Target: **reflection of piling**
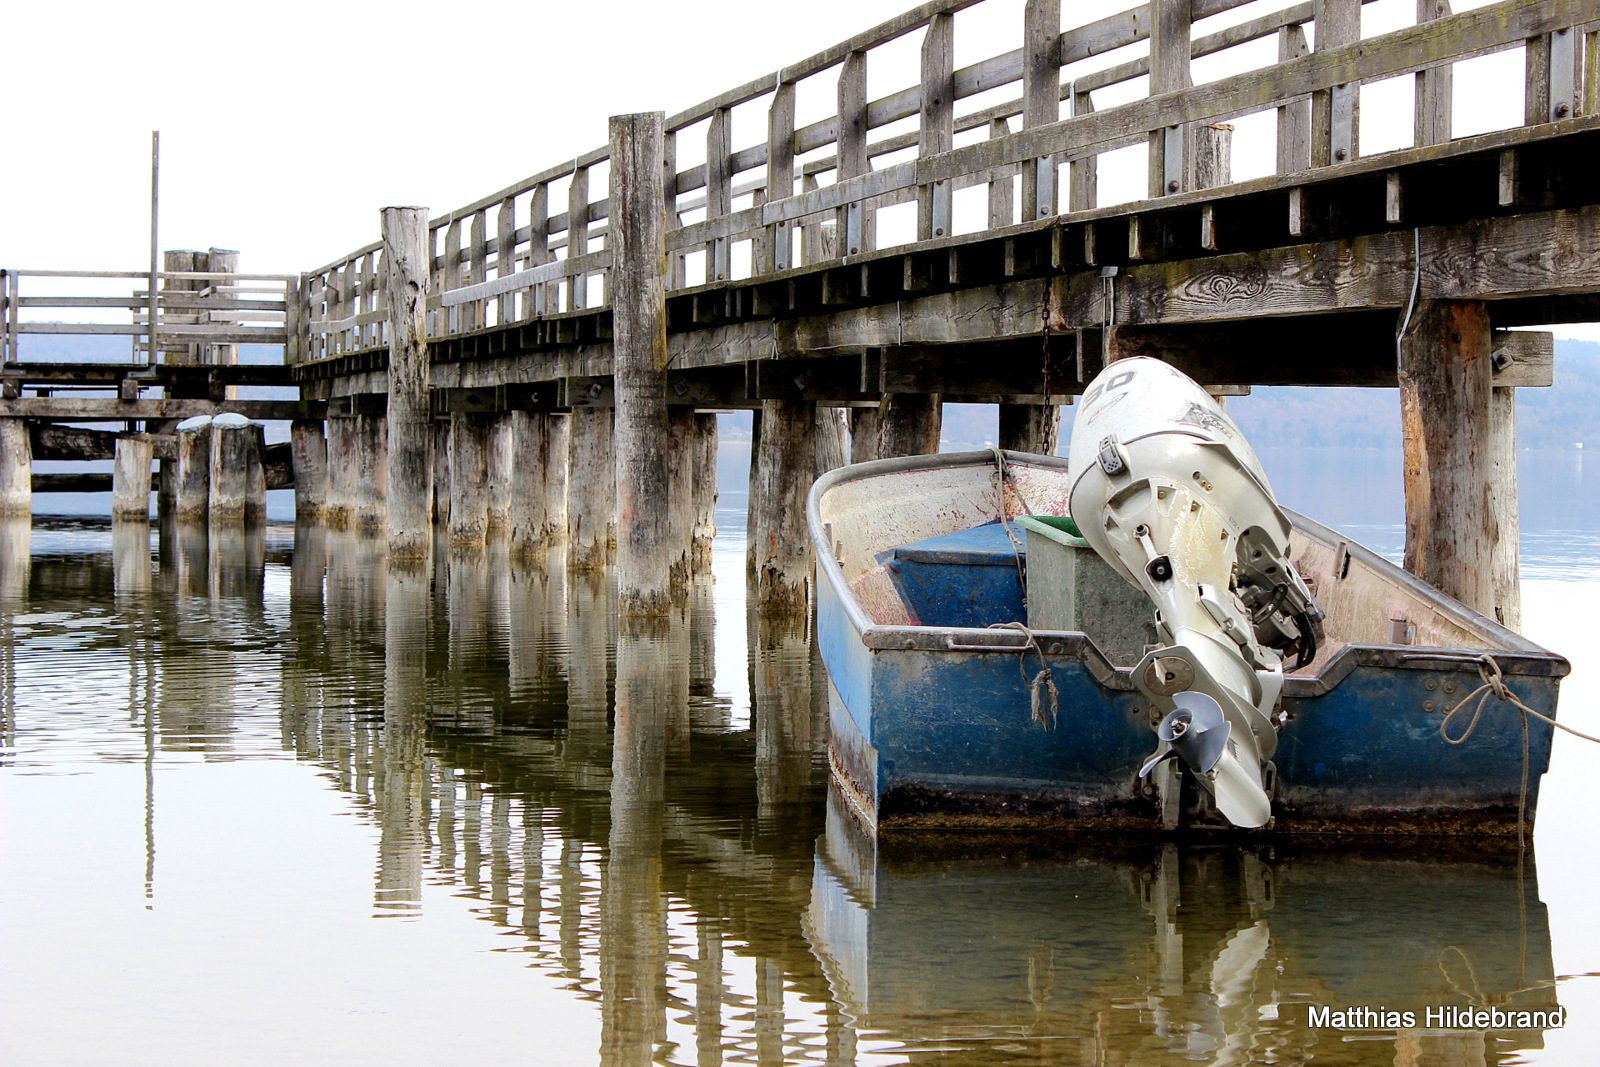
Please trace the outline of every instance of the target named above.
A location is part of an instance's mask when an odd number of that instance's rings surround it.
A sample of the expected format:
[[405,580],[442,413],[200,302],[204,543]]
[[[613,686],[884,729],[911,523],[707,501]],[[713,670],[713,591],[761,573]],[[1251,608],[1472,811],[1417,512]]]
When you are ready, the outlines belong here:
[[0,516],[0,601],[10,604],[16,604],[26,600],[31,572],[31,517],[18,515]]
[[123,520],[112,523],[112,542],[114,591],[117,598],[142,596],[151,592],[153,585],[150,546],[150,524],[146,521]]
[[428,700],[426,671],[427,625],[432,601],[426,562],[391,560],[385,582],[383,778],[378,803],[381,837],[376,907],[389,910],[411,910],[420,905],[426,830],[430,813],[430,781],[425,752]]
[[262,600],[265,569],[265,528],[259,524],[240,525],[213,522],[208,526],[208,593],[214,599],[239,599],[258,605]]
[[752,713],[756,738],[756,768],[758,811],[764,820],[778,817],[784,807],[808,799],[814,749],[810,646],[804,617],[758,611],[754,616]]

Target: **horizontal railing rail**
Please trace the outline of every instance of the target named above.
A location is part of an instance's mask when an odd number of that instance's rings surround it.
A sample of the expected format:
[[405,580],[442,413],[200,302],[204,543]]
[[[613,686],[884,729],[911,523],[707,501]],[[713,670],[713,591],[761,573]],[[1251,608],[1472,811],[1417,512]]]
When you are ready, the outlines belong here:
[[[1378,37],[1360,37],[1361,0],[1300,2],[1224,24],[1248,0],[1154,0],[1079,26],[1062,26],[1060,0],[1028,0],[1020,47],[958,68],[954,64],[957,19],[987,18],[983,0],[934,0],[810,57],[666,119],[668,291],[831,265],[886,247],[877,224],[890,208],[916,203],[915,230],[901,218],[897,249],[956,237],[955,193],[981,186],[988,190],[975,234],[1097,209],[1100,156],[1131,146],[1147,145],[1148,183],[1127,207],[1231,181],[1226,122],[1275,111],[1277,175],[1306,175],[1359,158],[1360,86],[1409,74],[1416,80],[1415,145],[1444,143],[1452,139],[1449,71],[1454,63],[1520,47],[1525,53],[1526,126],[1596,113],[1600,61],[1594,0],[1509,0],[1437,18]],[[595,188],[610,152],[602,146],[431,220],[428,335],[442,339],[505,324],[609,306],[608,198]],[[384,343],[381,244],[376,242],[302,276],[291,315],[302,337],[290,343],[291,359],[322,359]],[[920,32],[920,71],[913,84],[868,100],[867,67],[875,48]],[[836,77],[834,113],[797,125],[797,85],[822,75]],[[1237,55],[1244,72],[1195,86],[1192,61],[1250,47]],[[756,143],[734,146],[733,114],[740,107],[766,108],[766,135]],[[703,136],[705,163],[679,168],[678,152]],[[1096,100],[1109,89],[1122,101]]]
[[[0,360],[9,365],[22,362],[22,338],[29,335],[128,336],[131,363],[183,362],[200,364],[230,362],[239,343],[292,347],[300,328],[291,318],[297,305],[298,275],[186,271],[156,272],[154,356],[151,343],[151,274],[147,271],[96,271],[0,269]],[[111,284],[118,280],[133,282],[125,295],[84,295],[57,291],[63,282]],[[93,321],[120,309],[128,312],[127,322]]]

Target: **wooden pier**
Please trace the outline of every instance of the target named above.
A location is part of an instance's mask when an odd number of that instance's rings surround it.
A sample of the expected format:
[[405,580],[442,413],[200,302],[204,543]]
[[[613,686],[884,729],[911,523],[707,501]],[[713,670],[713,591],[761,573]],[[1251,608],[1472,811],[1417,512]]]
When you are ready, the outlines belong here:
[[[1407,567],[1475,608],[1517,624],[1514,388],[1551,384],[1551,335],[1508,328],[1600,319],[1600,54],[1595,0],[1506,0],[1459,14],[1429,0],[1414,27],[1361,39],[1361,0],[1312,0],[1238,21],[1241,0],[1154,0],[1089,24],[1063,24],[1060,0],[1028,0],[1020,48],[957,68],[956,32],[971,19],[1001,18],[980,0],[938,0],[680,113],[615,117],[606,144],[443,215],[386,208],[379,240],[295,278],[250,278],[170,253],[160,290],[129,295],[136,359],[113,371],[19,361],[19,341],[51,327],[18,312],[41,305],[30,271],[5,274],[0,453],[0,507],[27,508],[23,421],[136,421],[163,437],[163,421],[226,411],[295,421],[293,451],[300,516],[385,531],[394,554],[426,554],[425,515],[465,545],[507,525],[520,551],[536,556],[560,545],[575,572],[619,560],[625,612],[652,616],[702,554],[714,481],[713,411],[756,410],[750,560],[769,608],[803,610],[809,571],[803,492],[820,467],[853,459],[936,450],[942,401],[998,402],[1001,446],[1038,452],[1053,447],[1058,411],[1111,359],[1152,352],[1221,393],[1259,384],[1400,386],[1406,445]],[[1453,65],[1511,50],[1523,53],[1523,124],[1474,136],[1452,136]],[[1403,76],[1415,82],[1412,146],[1367,157],[1359,149],[1361,86]],[[1232,124],[1266,114],[1276,123],[1276,173],[1233,182]],[[866,74],[877,49],[911,35],[921,37],[920,78],[872,100]],[[1099,186],[1099,158],[1142,145],[1149,175],[1136,200]],[[1275,42],[1277,63],[1196,86],[1191,62]],[[225,350],[254,340],[284,345],[283,366],[243,368]],[[815,80],[832,90],[834,114],[802,125],[796,95]],[[299,401],[239,401],[230,388],[294,382]],[[765,114],[764,139],[736,144],[734,114]],[[64,387],[115,386],[112,398],[60,396]],[[279,285],[281,297],[244,292],[245,283]]]

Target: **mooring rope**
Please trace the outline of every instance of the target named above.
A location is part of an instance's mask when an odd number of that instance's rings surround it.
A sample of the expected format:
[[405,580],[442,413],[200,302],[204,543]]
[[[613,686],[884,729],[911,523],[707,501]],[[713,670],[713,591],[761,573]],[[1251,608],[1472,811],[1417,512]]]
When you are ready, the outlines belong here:
[[[1021,632],[1027,639],[1023,652],[1019,659],[1019,671],[1024,686],[1029,692],[1033,720],[1041,723],[1047,731],[1053,728],[1059,705],[1059,694],[1042,648],[1034,631],[1022,622],[991,623],[989,629],[1011,629]],[[1040,669],[1030,682],[1026,670],[1026,656],[1030,650],[1039,658]]]
[[[1483,683],[1446,712],[1439,726],[1440,739],[1453,746],[1464,744],[1473,734],[1483,713],[1488,697],[1493,694],[1499,701],[1513,705],[1521,714],[1522,738],[1522,767],[1518,811],[1518,830],[1519,848],[1525,847],[1525,820],[1530,758],[1528,716],[1532,716],[1554,727],[1585,740],[1600,744],[1600,739],[1576,730],[1526,705],[1507,686],[1497,661],[1489,653],[1478,657],[1478,671]],[[1457,737],[1450,736],[1449,727],[1455,718],[1476,697],[1477,702],[1465,730]]]

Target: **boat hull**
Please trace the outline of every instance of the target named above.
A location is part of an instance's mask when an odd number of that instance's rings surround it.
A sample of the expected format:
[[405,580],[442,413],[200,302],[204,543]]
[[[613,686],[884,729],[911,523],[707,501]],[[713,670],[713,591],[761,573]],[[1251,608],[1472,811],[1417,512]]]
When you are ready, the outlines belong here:
[[[1137,770],[1154,749],[1153,711],[1131,682],[1129,664],[1114,664],[1084,632],[1034,629],[1031,641],[1017,630],[877,623],[867,614],[853,585],[832,552],[819,562],[816,632],[829,675],[832,770],[858,816],[873,829],[1046,826],[1077,830],[1156,830],[1162,815]],[[1513,707],[1493,701],[1465,744],[1447,745],[1439,734],[1444,713],[1478,686],[1483,653],[1492,654],[1520,700],[1552,718],[1566,661],[1477,616],[1357,545],[1296,515],[1302,568],[1318,563],[1360,568],[1392,584],[1405,610],[1420,618],[1424,606],[1438,614],[1423,627],[1438,634],[1486,633],[1494,646],[1439,647],[1348,641],[1285,682],[1284,721],[1273,763],[1273,832],[1368,834],[1516,834],[1519,808],[1530,822],[1537,805],[1539,777],[1548,765],[1553,728],[1533,718],[1528,720],[1527,789],[1523,794],[1523,721]],[[850,522],[841,512],[828,521],[826,478],[813,490],[813,526],[829,546]],[[1201,791],[1190,789],[1183,796],[1182,822],[1192,830],[1220,826]],[[914,463],[895,459],[832,473],[833,484],[918,469]],[[1030,686],[1044,665],[1058,694],[1058,711],[1034,707]],[[921,459],[983,463],[986,453]],[[1360,594],[1387,612],[1382,597],[1368,589]]]

